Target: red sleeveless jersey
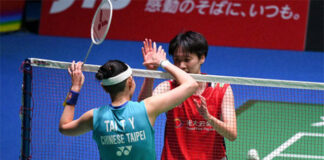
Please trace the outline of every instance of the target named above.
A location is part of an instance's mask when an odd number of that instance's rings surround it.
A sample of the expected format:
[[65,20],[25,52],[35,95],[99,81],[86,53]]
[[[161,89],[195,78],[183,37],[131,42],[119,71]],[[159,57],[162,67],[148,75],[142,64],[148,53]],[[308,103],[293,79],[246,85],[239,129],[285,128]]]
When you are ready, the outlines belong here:
[[[196,95],[192,95],[192,96],[185,100],[184,102],[173,109],[167,112],[167,119],[165,131],[165,135],[164,146],[162,154],[162,159],[165,160],[211,160],[220,160],[226,156],[225,142],[223,137],[217,133],[211,125],[199,114],[193,101],[193,99],[197,99],[199,102],[200,98]],[[221,87],[219,83],[213,88],[208,86],[201,95],[205,97],[208,108],[209,113],[220,120],[221,114],[221,106],[224,94],[226,90],[229,85],[227,84]],[[170,82],[171,90],[177,86],[171,80]]]

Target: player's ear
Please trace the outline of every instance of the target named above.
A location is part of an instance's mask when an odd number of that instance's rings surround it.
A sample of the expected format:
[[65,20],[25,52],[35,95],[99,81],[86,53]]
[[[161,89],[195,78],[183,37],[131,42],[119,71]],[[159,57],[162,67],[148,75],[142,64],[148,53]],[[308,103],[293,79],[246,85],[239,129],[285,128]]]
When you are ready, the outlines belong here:
[[201,55],[200,59],[199,60],[200,64],[203,64],[205,61],[205,55]]
[[127,80],[127,82],[126,82],[129,89],[131,89],[133,86],[133,77],[131,75]]

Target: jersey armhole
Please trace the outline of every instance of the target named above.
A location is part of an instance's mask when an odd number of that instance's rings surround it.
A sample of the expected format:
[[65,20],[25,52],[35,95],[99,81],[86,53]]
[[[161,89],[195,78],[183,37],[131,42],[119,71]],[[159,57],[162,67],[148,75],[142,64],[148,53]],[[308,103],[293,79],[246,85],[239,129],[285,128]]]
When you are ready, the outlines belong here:
[[155,134],[155,132],[154,128],[150,122],[146,107],[144,101],[141,101],[140,103],[142,107],[143,105],[143,108],[145,112],[144,114],[145,114],[147,122],[149,125],[153,134]]
[[231,84],[224,83],[226,84],[224,84],[221,86],[223,94],[223,96],[224,96],[227,90],[230,85]]
[[97,108],[93,109],[93,123],[92,121],[93,125],[93,132],[98,126],[98,124],[96,123],[98,119],[98,113],[100,108]]

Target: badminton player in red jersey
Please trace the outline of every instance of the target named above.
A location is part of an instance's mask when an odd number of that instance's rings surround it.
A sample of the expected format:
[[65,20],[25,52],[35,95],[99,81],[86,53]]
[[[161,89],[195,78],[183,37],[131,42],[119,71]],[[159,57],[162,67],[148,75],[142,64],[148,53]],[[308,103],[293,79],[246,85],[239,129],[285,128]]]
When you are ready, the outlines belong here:
[[[210,83],[201,82],[197,91],[190,97],[176,107],[167,112],[167,118],[165,132],[164,146],[162,156],[163,160],[214,160],[227,160],[226,155],[225,138],[231,141],[235,140],[237,136],[237,132],[236,117],[234,105],[234,96],[230,85],[217,83],[212,87]],[[189,31],[184,33],[180,33],[171,40],[169,46],[169,53],[172,57],[175,65],[188,73],[197,74],[201,74],[201,66],[205,61],[208,50],[208,45],[206,40],[200,33]],[[161,82],[152,93],[154,79],[150,78],[146,78],[142,86],[140,95],[140,99],[155,95],[161,94],[178,86],[177,82],[173,80]],[[143,54],[152,50],[152,41],[146,39],[142,48]],[[156,69],[156,67],[147,65],[146,69]]]

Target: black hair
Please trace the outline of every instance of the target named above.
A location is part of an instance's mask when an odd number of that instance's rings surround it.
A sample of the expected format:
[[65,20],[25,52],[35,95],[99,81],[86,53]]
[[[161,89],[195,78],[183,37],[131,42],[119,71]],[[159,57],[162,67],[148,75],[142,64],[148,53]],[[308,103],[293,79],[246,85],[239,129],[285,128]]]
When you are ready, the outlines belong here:
[[[116,76],[125,71],[129,68],[128,67],[124,62],[117,60],[110,60],[100,67],[95,76],[97,80],[101,81],[101,80]],[[126,83],[127,78],[126,80],[123,81],[117,84],[109,86],[103,86],[103,87],[107,93],[108,91],[110,94],[114,94],[124,90]]]
[[188,54],[191,53],[195,54],[198,56],[199,60],[203,54],[206,58],[207,56],[208,48],[208,44],[206,39],[205,39],[203,35],[197,32],[189,31],[186,32],[182,32],[177,35],[170,41],[169,46],[169,55],[173,56],[180,50],[184,53]]

